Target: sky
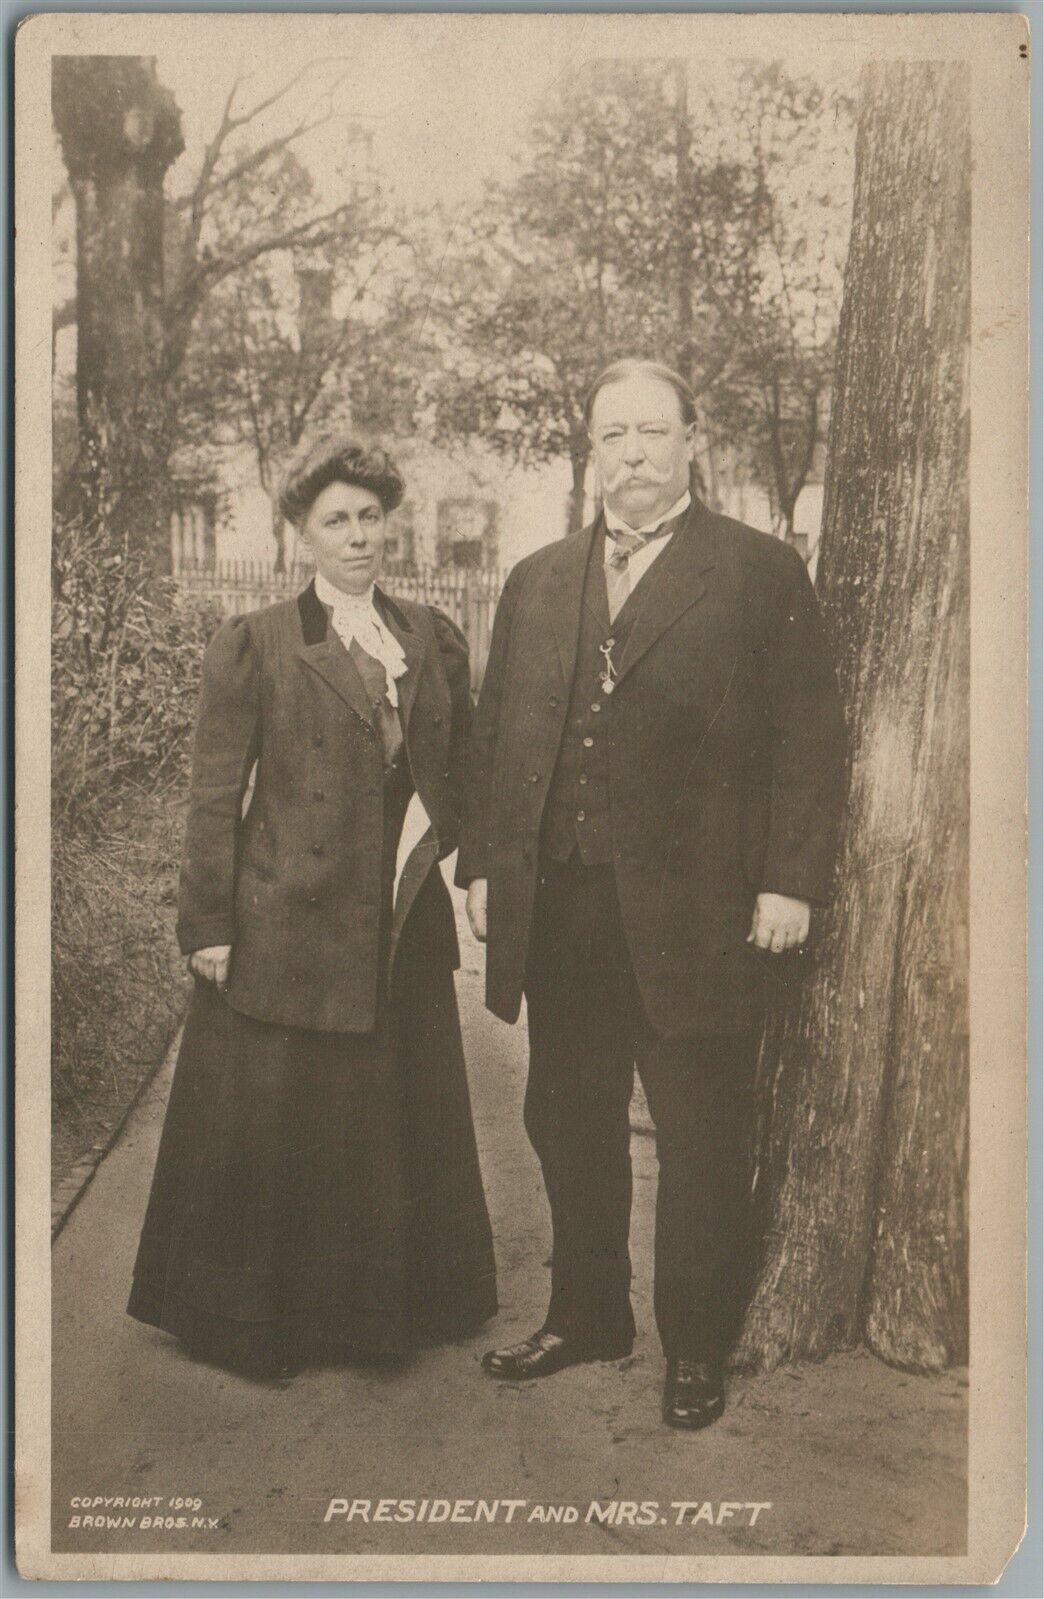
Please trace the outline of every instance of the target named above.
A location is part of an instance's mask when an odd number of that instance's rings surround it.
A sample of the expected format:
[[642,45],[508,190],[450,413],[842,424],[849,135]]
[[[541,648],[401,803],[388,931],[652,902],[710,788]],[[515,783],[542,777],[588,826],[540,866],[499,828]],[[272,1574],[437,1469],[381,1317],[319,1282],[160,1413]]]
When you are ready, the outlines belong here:
[[[558,68],[546,59],[520,63],[517,58],[485,58],[481,69],[439,51],[433,56],[321,61],[266,118],[264,128],[277,134],[307,109],[323,82],[345,75],[334,96],[335,118],[322,133],[312,136],[299,152],[320,181],[341,148],[351,119],[358,116],[373,131],[375,164],[405,202],[424,205],[435,199],[451,206],[477,198],[487,177],[505,173],[516,137]],[[181,55],[156,58],[160,80],[173,91],[182,112],[187,151],[170,179],[177,186],[182,171],[195,171],[203,144],[216,127],[228,88],[240,70],[245,75],[237,104],[253,105],[313,58],[306,48],[296,57],[284,55],[277,67],[255,60],[194,62]]]
[[[567,35],[545,28],[515,30],[500,49],[487,19],[469,18],[475,27],[425,33],[421,41],[411,32],[419,17],[339,18],[345,30],[324,47],[330,36],[301,29],[300,42],[288,48],[284,36],[275,62],[261,48],[218,51],[198,51],[156,49],[159,79],[172,89],[182,113],[187,150],[171,177],[174,188],[197,167],[204,142],[216,127],[228,89],[237,76],[243,76],[237,106],[254,104],[312,62],[305,76],[257,128],[274,135],[308,108],[323,84],[342,79],[335,93],[336,120],[298,150],[322,185],[336,186],[335,167],[352,117],[360,117],[373,132],[374,165],[406,204],[461,206],[477,199],[487,178],[505,176],[529,118],[550,86],[607,53],[604,33],[585,35],[582,24]],[[735,60],[703,56],[689,56],[691,79],[707,75],[719,90]],[[799,53],[790,63],[797,71],[837,71],[829,60],[813,63]],[[647,56],[665,59],[657,39],[651,35]],[[256,37],[244,32],[244,48]]]

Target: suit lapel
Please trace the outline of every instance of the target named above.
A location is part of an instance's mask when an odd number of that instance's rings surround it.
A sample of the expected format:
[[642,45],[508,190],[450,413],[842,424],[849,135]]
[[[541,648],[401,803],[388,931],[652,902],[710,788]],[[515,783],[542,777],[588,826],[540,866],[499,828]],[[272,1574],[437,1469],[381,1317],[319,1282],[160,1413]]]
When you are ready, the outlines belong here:
[[298,655],[346,704],[371,726],[375,726],[373,710],[363,680],[348,651],[330,630],[326,611],[316,595],[313,582],[299,597],[298,606],[303,640],[298,647]]
[[652,646],[688,609],[702,598],[706,590],[705,574],[715,565],[715,554],[711,535],[709,514],[704,506],[694,502],[689,514],[663,551],[640,581],[628,603],[635,603],[637,611],[617,668],[618,681],[622,680]]
[[548,598],[548,610],[558,649],[564,682],[568,685],[572,683],[578,651],[583,598],[588,562],[592,546],[600,526],[600,519],[563,540],[549,569],[551,593]]

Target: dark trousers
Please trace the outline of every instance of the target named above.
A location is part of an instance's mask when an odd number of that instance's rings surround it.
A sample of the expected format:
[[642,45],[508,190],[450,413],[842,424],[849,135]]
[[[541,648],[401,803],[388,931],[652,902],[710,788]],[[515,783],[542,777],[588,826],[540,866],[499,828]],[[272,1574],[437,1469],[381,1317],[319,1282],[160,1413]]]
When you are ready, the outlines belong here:
[[637,1064],[656,1131],[659,1178],[655,1225],[654,1310],[665,1353],[712,1360],[723,1359],[738,1327],[751,1275],[749,1133],[758,1033],[665,1039],[654,1034],[645,1016],[626,945],[611,866],[584,867],[576,858],[567,864],[543,863],[525,980],[531,1048],[524,1116],[527,1133],[540,1160],[551,1210],[554,1243],[550,1305],[544,1328],[608,1351],[627,1352],[635,1330],[629,1295],[631,1269],[628,1248],[631,1190],[629,1106]]

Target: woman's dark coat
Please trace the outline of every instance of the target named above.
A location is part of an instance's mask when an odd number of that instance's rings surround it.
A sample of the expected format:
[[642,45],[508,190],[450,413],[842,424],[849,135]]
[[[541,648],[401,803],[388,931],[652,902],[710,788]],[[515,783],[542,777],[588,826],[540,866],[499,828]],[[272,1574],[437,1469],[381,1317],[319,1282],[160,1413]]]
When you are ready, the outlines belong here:
[[[233,947],[227,1002],[245,1015],[285,1026],[362,1033],[375,1026],[379,985],[383,750],[373,708],[351,657],[328,628],[326,612],[311,585],[298,599],[225,622],[206,651],[180,889],[178,935],[183,952],[226,943]],[[471,708],[466,643],[450,620],[422,605],[378,594],[382,614],[404,650],[407,670],[397,684],[406,751],[415,788],[432,824],[402,870],[391,937],[393,956],[400,937],[418,959],[444,971],[460,964],[452,906],[436,862],[456,849],[461,799],[461,767]],[[256,761],[256,779],[246,815],[242,810]]]

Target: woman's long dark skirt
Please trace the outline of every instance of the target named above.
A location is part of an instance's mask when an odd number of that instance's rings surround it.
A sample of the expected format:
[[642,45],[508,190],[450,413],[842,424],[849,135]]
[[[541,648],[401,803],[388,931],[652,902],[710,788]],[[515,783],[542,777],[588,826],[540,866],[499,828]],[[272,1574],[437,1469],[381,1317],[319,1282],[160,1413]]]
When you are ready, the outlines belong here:
[[197,981],[176,1069],[128,1307],[131,1316],[178,1336],[199,1357],[260,1377],[328,1361],[398,1357],[419,1343],[460,1335],[480,1325],[497,1310],[492,1241],[477,1158],[452,971],[408,957],[397,966],[392,1003],[375,1033],[351,1036],[281,1028],[236,1013],[210,985]]

